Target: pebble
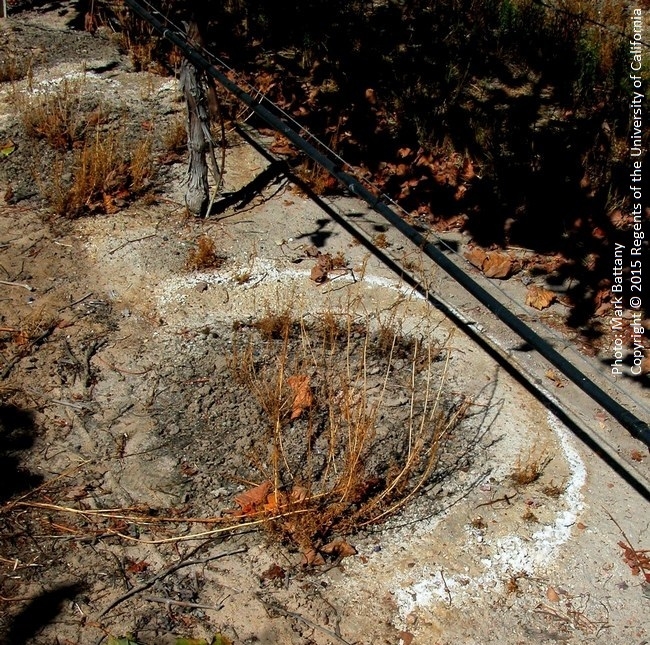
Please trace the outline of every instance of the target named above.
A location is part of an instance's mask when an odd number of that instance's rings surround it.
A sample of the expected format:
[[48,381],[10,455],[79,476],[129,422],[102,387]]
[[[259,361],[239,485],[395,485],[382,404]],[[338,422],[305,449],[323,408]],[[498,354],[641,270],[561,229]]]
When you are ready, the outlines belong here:
[[207,290],[208,288],[208,283],[204,281],[201,281],[195,285],[195,290],[199,292],[203,292]]

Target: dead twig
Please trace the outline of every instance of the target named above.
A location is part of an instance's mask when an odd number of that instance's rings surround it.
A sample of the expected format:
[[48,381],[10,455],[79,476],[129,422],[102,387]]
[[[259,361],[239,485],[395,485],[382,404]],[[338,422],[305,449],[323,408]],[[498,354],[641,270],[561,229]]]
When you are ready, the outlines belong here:
[[485,506],[489,506],[499,502],[505,502],[509,505],[511,504],[511,500],[516,496],[516,492],[511,495],[504,494],[503,496],[490,501],[479,504],[474,508],[479,508]]
[[115,253],[130,244],[149,239],[157,237],[157,233],[153,233],[155,234],[151,234],[141,237],[126,241],[117,247],[109,251],[108,254],[111,255]]
[[184,601],[174,600],[169,598],[145,595],[142,599],[151,602],[165,604],[169,606],[172,605],[189,608],[202,609],[218,611],[222,609],[223,605],[216,606]]
[[452,605],[452,599],[451,592],[446,582],[444,575],[443,569],[441,569],[440,572],[444,588],[448,596],[449,604],[450,608]]
[[247,547],[241,547],[209,557],[197,559],[187,559],[206,545],[202,544],[194,549],[183,559],[171,565],[148,580],[141,584],[133,588],[112,602],[99,614],[98,618],[102,618],[113,609],[125,601],[152,586],[158,581],[170,575],[180,569],[189,566],[198,565],[202,565],[215,560],[245,552]]
[[0,284],[8,286],[14,286],[21,287],[31,292],[35,289],[29,285],[22,283],[17,282],[0,280]]
[[71,308],[84,301],[94,294],[92,293],[94,292],[89,292],[80,298],[69,304],[64,306],[59,309],[59,313],[69,308]]
[[325,634],[330,638],[343,645],[351,645],[353,644],[344,639],[333,631],[326,628],[297,613],[289,611],[278,605],[264,600],[261,596],[257,595],[259,601],[268,611],[271,610],[289,618],[293,618],[302,622],[306,625]]

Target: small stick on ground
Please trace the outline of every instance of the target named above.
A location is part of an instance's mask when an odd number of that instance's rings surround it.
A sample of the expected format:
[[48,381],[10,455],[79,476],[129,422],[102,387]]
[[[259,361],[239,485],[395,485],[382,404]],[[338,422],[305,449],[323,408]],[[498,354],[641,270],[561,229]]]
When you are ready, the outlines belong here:
[[258,600],[264,605],[266,609],[274,611],[286,617],[293,618],[302,622],[313,629],[319,630],[330,638],[343,645],[352,645],[349,641],[345,640],[334,632],[308,619],[297,613],[289,611],[278,605],[267,601],[257,595]]
[[218,611],[222,609],[223,605],[216,606],[184,601],[174,600],[169,598],[145,595],[142,599],[147,601],[152,602],[189,608],[211,610]]
[[449,605],[451,608],[452,604],[452,598],[450,590],[446,582],[444,575],[443,569],[440,570],[441,575],[442,583],[443,581],[444,588],[448,596]]
[[158,235],[155,233],[151,234],[141,237],[126,241],[117,247],[109,251],[109,256],[115,253],[119,250],[132,243],[142,241],[156,237]]
[[[247,547],[241,547],[209,557],[198,559],[183,559],[171,565],[148,580],[141,584],[133,588],[123,595],[112,602],[99,614],[98,618],[101,618],[113,609],[128,599],[149,588],[158,581],[170,575],[180,569],[189,566],[205,564],[214,560],[245,552]],[[203,544],[189,552],[188,556],[194,555],[199,549],[204,548]]]
[[79,304],[88,298],[93,295],[93,292],[89,292],[80,298],[69,304],[64,306],[59,309],[59,313],[69,308],[71,308],[78,304]]
[[21,287],[29,291],[34,291],[34,288],[29,285],[23,283],[8,281],[0,280],[0,284],[8,286],[14,286]]

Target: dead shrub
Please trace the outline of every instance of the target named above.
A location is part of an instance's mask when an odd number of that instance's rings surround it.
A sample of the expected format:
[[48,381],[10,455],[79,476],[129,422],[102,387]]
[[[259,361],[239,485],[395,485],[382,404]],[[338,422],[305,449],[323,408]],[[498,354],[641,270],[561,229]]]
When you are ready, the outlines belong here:
[[190,249],[185,265],[188,270],[193,271],[201,271],[218,268],[222,266],[225,259],[216,253],[214,241],[206,235],[203,235],[198,238],[195,248]]
[[36,139],[43,139],[54,149],[64,151],[72,149],[74,144],[82,139],[84,134],[86,119],[81,109],[81,94],[79,84],[66,80],[53,92],[33,95],[29,98],[22,94],[19,100],[19,106],[23,126],[27,135]]
[[41,192],[46,198],[56,215],[68,218],[74,218],[91,213],[111,213],[119,210],[120,200],[125,201],[143,193],[148,186],[148,179],[152,173],[151,144],[148,140],[136,143],[129,149],[121,133],[110,132],[103,136],[96,135],[92,141],[86,141],[81,149],[75,151],[71,164],[64,157],[57,160],[49,172],[47,184],[40,178]]
[[528,458],[523,462],[519,456],[514,470],[511,474],[511,479],[516,485],[523,486],[528,485],[538,480],[542,474],[545,468],[552,458],[544,454],[529,454]]
[[[354,322],[353,317],[330,314],[310,326],[285,311],[273,317],[269,315],[254,324],[262,341],[236,339],[231,364],[233,375],[254,397],[267,420],[268,432],[255,448],[250,461],[265,481],[248,496],[237,500],[244,516],[263,517],[268,528],[279,537],[300,547],[305,565],[318,563],[321,546],[335,533],[343,535],[393,515],[411,501],[431,479],[438,461],[440,446],[465,415],[469,402],[444,405],[442,391],[444,376],[437,378],[431,370],[439,349],[415,342],[406,344],[412,351],[408,390],[410,414],[404,425],[404,434],[389,439],[396,444],[391,457],[385,460],[378,451],[386,449],[386,439],[377,432],[396,349],[402,339],[395,333],[389,356],[376,351],[373,331]],[[367,378],[371,357],[375,363],[383,355],[383,373],[372,387]]]

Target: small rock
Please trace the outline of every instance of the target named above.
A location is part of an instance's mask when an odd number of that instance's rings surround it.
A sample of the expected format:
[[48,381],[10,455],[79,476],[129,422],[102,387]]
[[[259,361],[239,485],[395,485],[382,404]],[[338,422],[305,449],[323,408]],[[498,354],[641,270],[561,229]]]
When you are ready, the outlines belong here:
[[207,290],[208,288],[208,283],[204,281],[201,281],[195,285],[195,290],[199,292],[203,292]]

